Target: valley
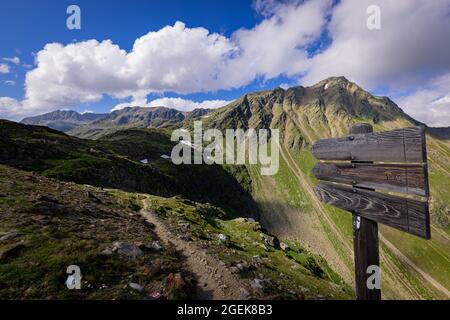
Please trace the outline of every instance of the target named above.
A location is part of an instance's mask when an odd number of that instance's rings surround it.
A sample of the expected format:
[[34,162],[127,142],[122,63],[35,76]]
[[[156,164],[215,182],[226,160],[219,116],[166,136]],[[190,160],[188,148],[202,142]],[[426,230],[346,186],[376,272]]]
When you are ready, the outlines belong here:
[[[320,138],[344,136],[352,123],[369,121],[377,132],[419,124],[388,98],[374,96],[342,77],[333,77],[310,87],[297,87],[250,93],[218,110],[194,111],[188,114],[165,108],[129,108],[77,126],[66,134],[45,127],[0,120],[0,204],[2,219],[0,230],[0,251],[6,258],[0,260],[0,296],[6,298],[39,296],[53,297],[153,299],[158,292],[163,298],[297,299],[353,299],[353,251],[351,218],[348,213],[319,202],[313,191],[316,181],[310,171],[316,162],[310,151],[312,143]],[[427,141],[431,195],[432,238],[428,241],[385,227],[380,228],[380,247],[383,299],[450,299],[450,143],[445,129],[428,128]],[[176,165],[160,157],[171,153],[174,143],[169,140],[172,130],[179,128],[192,129],[194,120],[203,120],[203,128],[230,129],[279,129],[281,145],[279,171],[273,176],[261,175],[260,165]],[[68,292],[64,286],[64,264],[81,264],[92,287],[88,291]],[[143,253],[131,260],[114,252],[105,258],[104,251],[113,248],[116,241],[138,247]],[[141,290],[130,289],[129,283],[138,283]],[[23,277],[12,270],[28,270]],[[116,270],[105,271],[108,265],[117,265]],[[30,278],[38,284],[29,288]],[[97,274],[101,269],[104,273],[100,279]],[[99,289],[105,283],[109,290]],[[105,226],[97,221],[107,221]],[[10,237],[15,232],[21,236]]]

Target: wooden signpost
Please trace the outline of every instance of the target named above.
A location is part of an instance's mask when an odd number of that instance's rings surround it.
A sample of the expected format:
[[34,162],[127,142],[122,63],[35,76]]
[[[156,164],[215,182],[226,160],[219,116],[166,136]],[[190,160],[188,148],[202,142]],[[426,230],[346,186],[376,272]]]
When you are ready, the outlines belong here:
[[[368,271],[370,266],[379,266],[378,222],[426,239],[430,239],[430,228],[428,202],[429,190],[427,168],[425,130],[422,126],[375,133],[371,125],[362,123],[351,126],[348,137],[318,140],[311,149],[316,159],[335,162],[322,162],[313,167],[313,173],[321,182],[316,188],[316,194],[324,202],[344,210],[350,211],[353,215],[353,229],[355,264],[356,298],[362,300],[381,300],[381,289],[368,287],[367,280],[370,275]],[[398,196],[391,193],[411,195],[422,197],[421,201],[410,197]]]

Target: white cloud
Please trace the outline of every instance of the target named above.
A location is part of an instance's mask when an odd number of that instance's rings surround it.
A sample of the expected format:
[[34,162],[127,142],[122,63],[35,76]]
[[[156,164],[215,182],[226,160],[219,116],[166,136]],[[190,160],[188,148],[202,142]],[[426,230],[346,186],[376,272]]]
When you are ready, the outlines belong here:
[[293,77],[301,75],[308,69],[309,61],[306,46],[320,36],[322,29],[326,22],[326,17],[331,1],[309,1],[298,6],[295,2],[282,5],[276,5],[267,12],[272,14],[251,30],[241,29],[233,34],[232,39],[240,49],[238,57],[229,61],[228,66],[222,73],[223,85],[227,88],[245,85],[258,77],[269,79],[282,75]]
[[8,117],[14,118],[19,114],[21,113],[21,106],[20,102],[15,99],[8,97],[0,97],[0,118],[10,118]]
[[403,108],[403,110],[414,117],[414,118],[431,126],[441,127],[450,125],[450,72],[447,75],[437,78],[427,85],[427,88],[419,90],[409,95],[397,99],[399,106]]
[[431,103],[434,105],[449,104],[450,104],[450,94],[448,95],[447,95],[437,100],[435,100]]
[[92,110],[87,109],[82,112],[80,113],[83,114],[87,114],[94,113],[94,111]]
[[16,81],[12,80],[6,80],[2,82],[6,84],[8,85],[13,86],[16,84]]
[[133,105],[130,103],[120,103],[113,107],[110,111],[112,112],[124,109],[124,108],[133,107],[137,107],[137,105]]
[[200,102],[195,102],[191,100],[187,100],[180,98],[160,98],[150,102],[147,106],[154,107],[159,106],[163,106],[175,109],[182,111],[191,111],[198,108],[207,109],[214,109],[222,107],[232,102],[233,101],[219,100],[207,100]]
[[5,57],[2,59],[5,61],[10,62],[15,64],[18,65],[20,64],[20,58],[16,56],[11,58]]
[[48,44],[36,54],[36,67],[27,73],[25,83],[26,93],[21,105],[24,113],[35,113],[57,108],[74,106],[81,103],[98,102],[105,94],[120,99],[131,97],[136,100],[142,100],[150,93],[173,92],[183,94],[197,92],[205,92],[242,87],[257,78],[269,79],[282,74],[291,75],[298,75],[305,71],[307,60],[307,55],[304,47],[318,35],[325,22],[325,11],[331,0],[319,0],[302,4],[295,2],[286,4],[273,9],[266,19],[252,29],[240,29],[229,38],[216,33],[210,33],[206,28],[188,28],[181,21],[145,35],[136,40],[131,51],[127,52],[109,40],[101,41],[93,40],[72,43],[65,46],[57,43]]
[[8,65],[4,64],[0,64],[0,74],[6,74],[10,72],[10,69]]
[[[450,0],[432,1],[408,0],[346,0],[340,2],[333,10],[331,20],[328,27],[332,42],[329,48],[312,58],[310,66],[301,82],[305,84],[312,84],[331,76],[344,76],[362,86],[371,89],[382,88],[386,95],[395,98],[404,111],[413,117],[430,125],[450,126],[450,105],[445,98],[438,105],[437,100],[448,94],[449,88],[439,84],[450,75],[450,24]],[[366,26],[368,15],[365,11],[369,5],[378,5],[381,10],[381,30],[369,30]]]
[[122,103],[115,106],[111,111],[115,111],[130,107],[140,106],[141,107],[166,107],[175,109],[181,111],[191,111],[195,109],[201,108],[208,109],[214,109],[222,107],[232,102],[233,101],[219,100],[207,100],[200,102],[193,102],[195,101],[179,98],[169,98],[166,97],[162,98],[156,99],[148,103],[147,102],[143,103],[134,101],[130,103]]
[[[449,17],[450,5],[450,0],[431,1],[409,0],[344,0],[334,8],[331,20],[328,27],[332,41],[331,46],[322,53],[315,56],[311,61],[311,65],[303,82],[310,84],[314,83],[330,76],[342,75],[364,86],[372,88],[379,86],[389,87],[393,90],[404,90],[416,86],[423,86],[425,82],[434,77],[443,75],[450,70],[450,21]],[[366,25],[369,16],[366,12],[368,5],[379,5],[381,12],[381,30],[369,30]]]

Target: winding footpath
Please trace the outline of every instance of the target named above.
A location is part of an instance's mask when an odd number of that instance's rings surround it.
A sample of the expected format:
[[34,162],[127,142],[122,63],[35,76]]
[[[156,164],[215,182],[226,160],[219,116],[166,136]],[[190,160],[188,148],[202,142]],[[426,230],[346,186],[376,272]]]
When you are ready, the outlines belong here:
[[223,262],[207,253],[207,250],[201,248],[192,241],[185,241],[180,239],[168,229],[162,221],[153,213],[147,209],[144,200],[144,208],[140,213],[146,220],[155,226],[154,230],[158,236],[166,245],[170,243],[174,245],[177,250],[183,255],[187,267],[194,275],[197,282],[196,293],[194,299],[205,300],[237,300],[241,299],[241,291],[244,286],[241,280],[227,268]]

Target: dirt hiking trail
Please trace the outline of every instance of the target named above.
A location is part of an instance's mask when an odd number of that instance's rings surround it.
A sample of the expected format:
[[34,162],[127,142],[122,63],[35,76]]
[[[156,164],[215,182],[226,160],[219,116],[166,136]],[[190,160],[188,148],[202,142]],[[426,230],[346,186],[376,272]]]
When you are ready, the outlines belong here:
[[180,239],[168,229],[162,221],[153,213],[145,207],[140,213],[147,221],[155,225],[154,230],[159,237],[166,245],[172,243],[178,251],[182,254],[185,259],[187,268],[193,273],[197,281],[196,291],[194,299],[205,300],[220,300],[224,299],[235,300],[239,300],[241,296],[241,290],[245,287],[240,279],[236,275],[232,274],[223,262],[207,253],[206,250],[201,248],[192,241],[185,241]]

